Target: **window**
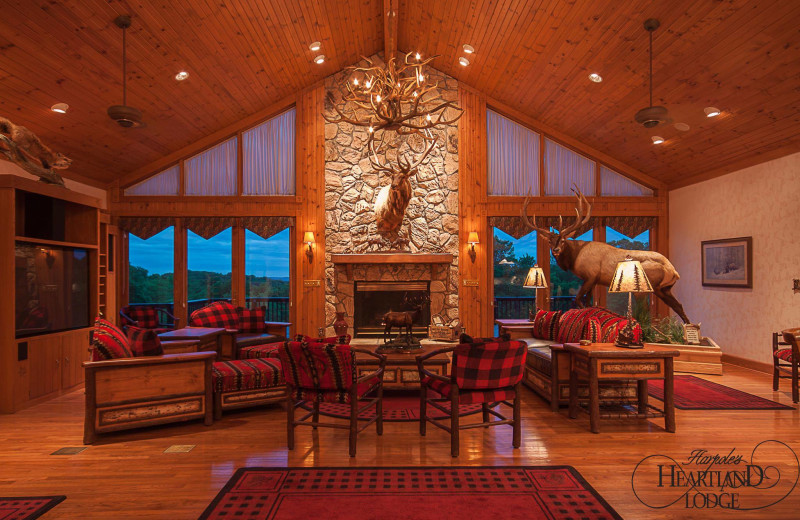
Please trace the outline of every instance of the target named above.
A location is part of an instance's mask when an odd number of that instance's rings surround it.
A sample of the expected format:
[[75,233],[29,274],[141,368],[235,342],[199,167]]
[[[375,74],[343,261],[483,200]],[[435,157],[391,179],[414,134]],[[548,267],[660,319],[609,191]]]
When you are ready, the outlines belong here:
[[[153,304],[167,303],[172,304],[174,296],[174,227],[168,227],[159,233],[145,240],[140,238],[133,234],[129,234],[129,303],[134,304],[140,304],[144,303]],[[171,305],[164,308],[172,312]]]
[[124,196],[174,196],[179,194],[179,182],[180,168],[177,164],[138,183],[124,190]]
[[[550,269],[551,307],[552,310],[567,310],[576,307],[574,298],[583,283],[583,281],[571,272],[565,271],[557,265],[555,258],[551,251],[550,256]],[[593,230],[590,229],[583,234],[569,240],[576,240],[591,241],[593,236]],[[591,294],[588,299],[591,303]],[[550,231],[555,231],[552,227]]]
[[223,196],[237,194],[237,139],[234,137],[220,144],[202,152],[185,161],[184,165],[185,185],[185,195]]
[[494,232],[493,264],[494,278],[495,319],[512,319],[527,318],[530,309],[535,310],[536,306],[536,290],[523,287],[528,271],[536,263],[537,245],[537,235],[535,231],[517,239],[495,227]]
[[247,131],[242,134],[243,150],[243,195],[293,195],[295,190],[295,110],[294,108]]
[[571,189],[574,183],[580,189],[582,193],[588,196],[594,195],[596,182],[595,173],[595,162],[549,139],[545,141],[545,195],[552,196],[572,196]]
[[504,117],[487,109],[488,161],[489,195],[498,196],[524,196],[530,191],[532,195],[539,195],[540,155],[540,138],[539,134]]
[[601,196],[653,196],[652,190],[604,166],[600,166],[601,184]]
[[[634,238],[629,237],[617,231],[610,227],[606,227],[606,241],[608,244],[618,248],[634,250],[650,250],[650,231],[646,230]],[[627,311],[628,297],[628,293],[607,293],[606,308],[621,315],[626,315]],[[637,295],[633,294],[637,302],[645,301],[649,304],[649,295],[645,294]]]
[[211,302],[221,300],[230,301],[231,297],[232,236],[232,228],[228,228],[207,240],[187,229],[188,273],[188,302],[189,314]]
[[247,229],[245,235],[245,283],[247,308],[266,307],[268,321],[289,321],[289,279],[290,229],[288,228],[266,239]]

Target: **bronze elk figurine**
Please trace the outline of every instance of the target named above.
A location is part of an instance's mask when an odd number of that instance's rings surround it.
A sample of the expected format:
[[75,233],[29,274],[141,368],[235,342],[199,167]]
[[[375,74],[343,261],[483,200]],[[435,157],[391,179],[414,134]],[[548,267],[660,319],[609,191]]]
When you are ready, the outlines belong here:
[[384,342],[391,340],[391,332],[394,327],[398,327],[401,335],[404,328],[408,337],[412,336],[412,328],[415,322],[421,317],[423,306],[430,302],[430,298],[426,296],[419,297],[415,299],[409,299],[407,295],[404,298],[404,303],[411,306],[413,310],[405,311],[389,311],[382,316],[381,323],[385,327],[384,332]]
[[592,241],[570,240],[591,218],[591,205],[580,191],[572,188],[577,197],[576,220],[571,224],[563,228],[563,220],[560,216],[558,229],[554,232],[536,225],[535,216],[531,219],[528,215],[528,205],[530,197],[526,197],[521,213],[523,223],[532,230],[537,231],[548,243],[559,267],[578,276],[583,282],[575,298],[578,307],[585,307],[588,303],[588,299],[595,285],[610,286],[618,263],[624,260],[628,256],[640,262],[653,288],[654,294],[676,312],[686,324],[690,322],[681,304],[670,291],[680,277],[677,271],[668,259],[659,252],[621,249],[602,242]]

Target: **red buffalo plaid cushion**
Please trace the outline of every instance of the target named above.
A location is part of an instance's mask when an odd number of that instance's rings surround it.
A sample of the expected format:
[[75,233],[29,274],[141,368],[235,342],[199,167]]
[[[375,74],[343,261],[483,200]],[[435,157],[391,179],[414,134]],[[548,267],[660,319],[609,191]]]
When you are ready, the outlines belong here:
[[[490,403],[513,400],[516,395],[514,388],[502,388],[482,390],[463,390],[459,389],[459,404],[467,404]],[[450,397],[452,385],[430,377],[424,377],[421,382],[447,399]]]
[[295,341],[299,342],[316,343],[338,344],[349,345],[352,338],[350,334],[342,336],[336,336],[321,338],[313,338],[306,335],[299,334],[295,337]]
[[284,384],[281,362],[275,359],[250,359],[246,360],[235,360],[215,362],[212,367],[212,382],[214,391],[221,392],[245,390],[276,387]]
[[545,311],[537,308],[537,310],[533,320],[534,323],[532,333],[533,337],[536,338],[550,340],[555,340],[559,329],[559,321],[562,315],[562,311]]
[[792,362],[792,348],[784,348],[774,352],[774,356],[777,358],[787,362]]
[[279,342],[277,343],[264,344],[241,347],[238,355],[239,359],[245,359],[268,358],[279,359],[279,355],[278,351],[283,342]]
[[493,389],[513,386],[521,381],[528,347],[524,341],[509,341],[507,342],[464,344],[458,346],[453,353],[451,375],[453,382],[458,385],[459,389]]
[[595,317],[591,317],[587,323],[587,329],[584,333],[584,339],[587,339],[594,343],[600,342],[601,334],[602,331],[600,321]]
[[198,327],[219,328],[223,328],[237,331],[240,324],[239,315],[236,308],[228,302],[214,302],[207,306],[193,312],[190,318],[190,326]]
[[127,330],[127,336],[130,343],[130,347],[134,357],[155,356],[163,355],[163,350],[160,339],[154,329],[144,329],[130,326]]
[[[355,356],[349,345],[321,343],[313,343],[292,341],[285,343],[278,349],[286,382],[296,399],[329,402],[350,403],[349,391],[357,378],[356,373]],[[366,394],[380,382],[376,379],[359,385],[356,392],[359,397]]]
[[266,323],[266,309],[262,307],[255,309],[248,309],[240,307],[236,309],[239,316],[239,321],[238,328],[240,332],[247,333],[263,333],[267,331]]
[[133,357],[129,341],[125,334],[118,328],[114,325],[101,317],[97,317],[95,321],[91,336],[92,354],[92,360],[95,361]]
[[122,308],[122,312],[135,321],[132,323],[126,323],[124,324],[142,328],[151,329],[158,327],[159,323],[157,311],[155,308],[148,306],[130,306]]

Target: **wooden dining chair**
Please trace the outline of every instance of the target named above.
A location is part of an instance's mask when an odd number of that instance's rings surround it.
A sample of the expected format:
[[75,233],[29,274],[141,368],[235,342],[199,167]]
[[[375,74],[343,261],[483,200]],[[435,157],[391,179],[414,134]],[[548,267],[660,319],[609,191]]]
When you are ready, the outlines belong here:
[[[800,343],[800,328],[785,329],[780,333],[773,333],[773,390],[777,391],[779,387],[779,379],[786,378],[791,379],[792,398],[794,403],[798,403],[800,396],[800,390],[798,387],[798,364],[800,364],[800,350],[798,346]],[[788,348],[779,348],[783,346]]]

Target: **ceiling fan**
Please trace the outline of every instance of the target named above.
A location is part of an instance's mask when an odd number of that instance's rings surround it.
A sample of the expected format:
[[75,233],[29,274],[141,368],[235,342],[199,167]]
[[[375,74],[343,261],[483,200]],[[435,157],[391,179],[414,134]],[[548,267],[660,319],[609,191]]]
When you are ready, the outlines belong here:
[[108,107],[107,112],[109,117],[122,127],[127,128],[142,126],[142,112],[138,109],[131,106],[127,106],[127,97],[126,86],[127,82],[126,59],[126,29],[131,26],[131,18],[127,15],[121,15],[114,19],[115,25],[122,29],[123,35],[123,68],[123,96],[122,105],[115,105]]
[[652,128],[662,124],[671,122],[667,109],[663,106],[653,106],[652,85],[653,71],[652,73],[653,63],[653,51],[652,47],[653,39],[653,32],[660,27],[660,23],[658,19],[651,18],[644,21],[644,28],[649,32],[649,41],[650,45],[649,49],[649,106],[638,111],[634,117],[635,121],[647,128]]

